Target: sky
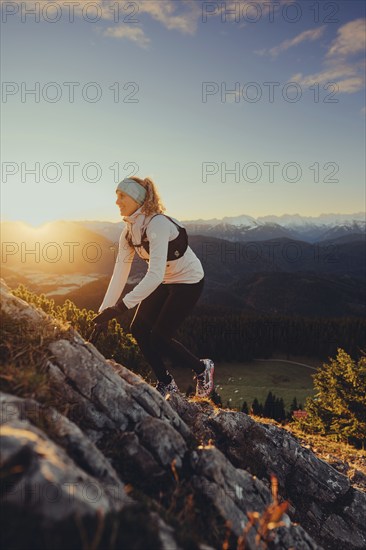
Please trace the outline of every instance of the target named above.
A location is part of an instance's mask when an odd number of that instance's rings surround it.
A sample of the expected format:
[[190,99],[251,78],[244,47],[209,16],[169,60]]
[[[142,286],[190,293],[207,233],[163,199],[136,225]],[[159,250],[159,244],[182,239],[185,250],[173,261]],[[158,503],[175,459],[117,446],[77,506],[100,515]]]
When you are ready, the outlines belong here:
[[168,214],[184,221],[242,215],[257,216],[292,214],[315,216],[325,213],[351,213],[365,211],[365,2],[349,0],[330,2],[301,0],[206,2],[182,0],[46,2],[1,2],[2,13],[1,34],[1,215],[3,220],[20,220],[35,226],[54,220],[88,220],[121,221],[115,201],[116,183],[131,175],[153,178]]

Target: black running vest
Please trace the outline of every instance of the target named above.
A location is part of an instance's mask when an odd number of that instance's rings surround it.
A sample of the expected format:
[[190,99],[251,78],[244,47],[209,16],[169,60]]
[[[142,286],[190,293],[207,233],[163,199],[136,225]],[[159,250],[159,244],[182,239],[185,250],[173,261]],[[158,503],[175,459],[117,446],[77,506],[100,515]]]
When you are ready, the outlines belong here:
[[[171,220],[175,224],[178,229],[179,233],[177,237],[168,243],[167,261],[176,260],[183,256],[188,246],[188,236],[185,228],[180,226],[175,222],[169,216],[162,214],[156,214],[149,220],[148,224],[156,215],[163,215]],[[129,231],[127,232],[126,239],[130,246],[137,248],[143,247],[149,255],[149,241],[147,237],[146,232],[147,224],[142,234],[141,240],[141,244],[134,244],[132,241],[131,235]],[[148,262],[150,260],[146,259],[144,260]]]

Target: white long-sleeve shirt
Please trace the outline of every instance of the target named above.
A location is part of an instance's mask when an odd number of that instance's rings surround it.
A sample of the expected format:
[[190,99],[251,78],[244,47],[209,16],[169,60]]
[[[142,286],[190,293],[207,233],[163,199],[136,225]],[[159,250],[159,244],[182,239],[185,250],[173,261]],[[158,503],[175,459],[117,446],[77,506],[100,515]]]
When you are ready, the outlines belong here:
[[[167,260],[168,242],[178,237],[178,229],[166,216],[156,216],[148,223],[154,214],[146,216],[139,207],[132,215],[122,217],[126,224],[122,231],[119,241],[119,248],[112,276],[104,298],[100,307],[99,312],[110,306],[114,306],[122,293],[128,278],[135,252],[143,259],[149,259],[147,272],[141,281],[135,286],[133,290],[124,296],[123,301],[127,308],[132,308],[148,296],[162,283],[198,283],[204,276],[204,271],[200,260],[189,246],[183,256],[176,260]],[[130,229],[133,243],[140,244],[143,230],[147,224],[146,232],[149,243],[150,255],[142,247],[134,249],[126,240],[126,232]],[[183,226],[176,218],[172,218],[178,225]]]

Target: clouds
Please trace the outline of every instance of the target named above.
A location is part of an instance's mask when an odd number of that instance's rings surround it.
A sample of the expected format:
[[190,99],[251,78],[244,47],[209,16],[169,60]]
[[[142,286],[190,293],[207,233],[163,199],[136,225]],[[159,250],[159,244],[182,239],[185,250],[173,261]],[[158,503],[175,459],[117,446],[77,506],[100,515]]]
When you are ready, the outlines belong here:
[[298,73],[291,76],[290,80],[296,82],[305,87],[309,87],[315,83],[318,83],[323,86],[331,83],[336,84],[337,89],[336,91],[340,93],[354,93],[360,91],[365,86],[365,80],[357,65],[349,65],[345,64],[339,66],[305,76],[301,73]]
[[254,52],[260,55],[264,55],[268,53],[272,56],[276,56],[285,51],[302,43],[302,42],[318,40],[324,33],[326,27],[324,26],[317,29],[304,31],[291,39],[287,39],[277,46],[267,50],[266,49],[258,50]]
[[[141,23],[139,16],[146,14],[163,25],[166,29],[192,35],[196,32],[198,19],[201,13],[199,6],[195,0],[180,0],[180,2],[175,2],[172,0],[140,0],[138,3],[138,10],[134,17]],[[102,33],[106,36],[122,39],[127,39],[136,42],[138,46],[145,48],[149,46],[151,41],[146,35],[142,27],[135,24],[131,27],[124,22],[109,27]]]
[[332,85],[336,87],[332,91],[339,93],[346,93],[350,94],[358,92],[365,88],[365,79],[361,72],[357,73],[356,67],[349,67],[354,72],[354,76],[347,78],[341,78],[344,76],[343,72],[340,68],[335,71],[324,71],[304,76],[301,73],[290,76],[290,80],[296,82],[301,85],[310,87],[316,83],[322,85],[327,89],[326,85]]
[[[198,4],[193,0],[180,0],[180,2],[175,2],[172,0],[166,0],[163,2],[160,0],[144,0],[139,2],[139,12],[148,14],[154,19],[170,30],[175,30],[187,34],[194,34],[197,29],[197,24],[198,18],[201,14],[201,10]],[[185,11],[182,13],[176,13],[179,5],[179,8],[185,7]]]
[[[186,34],[194,34],[197,29],[197,22],[201,12],[197,3],[193,0],[182,0],[178,3],[171,0],[140,0],[138,3],[138,11],[135,15],[138,21],[141,14],[146,14],[163,25],[167,30],[174,30]],[[138,46],[145,48],[149,47],[151,40],[146,36],[142,27],[135,24],[132,27],[122,23],[107,28],[103,33],[104,35],[120,39],[127,39],[136,42]],[[184,12],[178,13],[178,8],[182,9],[183,6]]]
[[361,53],[365,51],[365,19],[360,18],[347,23],[338,29],[337,33],[337,37],[332,43],[326,56],[329,59],[336,57],[347,57],[357,53]]
[[342,25],[337,31],[337,35],[330,45],[323,60],[324,69],[314,74],[306,75],[299,73],[292,76],[290,80],[298,82],[301,85],[307,86],[317,82],[323,85],[331,82],[337,85],[339,93],[344,93],[353,94],[365,88],[365,63],[364,58],[359,59],[355,59],[355,55],[365,52],[365,20],[361,18]]
[[[303,86],[310,86],[315,83],[323,85],[330,83],[335,84],[339,93],[344,93],[353,94],[365,88],[365,67],[364,58],[360,59],[356,57],[359,54],[364,54],[365,48],[365,19],[360,18],[346,23],[338,28],[336,38],[330,43],[326,52],[322,60],[323,69],[317,72],[311,74],[305,75],[301,72],[295,74],[290,77],[290,80],[298,83]],[[291,39],[288,39],[269,49],[255,50],[256,55],[269,55],[276,57],[286,51],[303,43],[320,39],[325,34],[326,26],[322,26],[317,29],[303,31]]]
[[148,48],[150,42],[150,38],[146,37],[143,31],[140,27],[129,27],[124,25],[120,25],[115,27],[109,27],[102,33],[106,36],[120,39],[124,38],[130,40],[134,42],[139,46],[143,48]]
[[[128,40],[134,42],[137,46],[147,49],[150,45],[152,40],[147,36],[142,23],[142,19],[147,17],[158,22],[167,29],[185,34],[192,35],[197,32],[197,26],[202,14],[201,4],[195,0],[146,0],[139,0],[126,3],[101,0],[95,0],[91,2],[75,2],[71,0],[62,0],[62,2],[50,2],[46,0],[25,0],[21,3],[7,2],[6,15],[6,20],[16,17],[21,17],[22,22],[35,20],[39,22],[53,23],[60,20],[73,23],[77,19],[83,20],[87,23],[93,23],[94,30],[100,35],[121,40]],[[5,4],[5,0],[0,0],[1,4]]]

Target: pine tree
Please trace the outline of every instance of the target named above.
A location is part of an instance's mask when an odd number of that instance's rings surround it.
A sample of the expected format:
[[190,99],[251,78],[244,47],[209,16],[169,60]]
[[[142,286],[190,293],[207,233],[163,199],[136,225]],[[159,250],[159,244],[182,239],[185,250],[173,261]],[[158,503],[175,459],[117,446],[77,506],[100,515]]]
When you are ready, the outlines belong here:
[[295,396],[292,401],[290,407],[290,413],[292,414],[293,411],[298,410],[299,406],[298,408],[297,400],[296,396]]
[[291,402],[289,411],[286,416],[286,419],[290,421],[293,419],[293,412],[299,409],[300,407],[297,402],[297,400],[296,395]]
[[272,393],[270,390],[265,401],[263,413],[265,417],[270,418],[274,418],[275,408],[275,397]]
[[275,420],[279,421],[279,422],[286,419],[286,414],[284,405],[284,401],[282,397],[277,399],[276,398],[275,407],[275,412],[276,410],[275,416]]
[[357,363],[341,348],[337,348],[337,357],[328,363],[324,363],[317,373],[313,375],[314,383],[317,393],[315,397],[306,399],[305,409],[309,415],[299,421],[300,427],[313,433],[319,433],[323,435],[332,435],[338,440],[346,441],[357,446],[365,447],[366,439],[366,356],[364,351]]
[[262,416],[263,414],[263,405],[259,403],[257,398],[256,397],[252,403],[251,413],[258,416]]
[[247,414],[249,414],[248,406],[246,401],[244,401],[241,408],[241,412],[243,412]]

